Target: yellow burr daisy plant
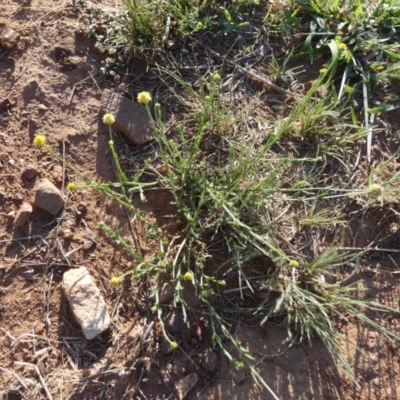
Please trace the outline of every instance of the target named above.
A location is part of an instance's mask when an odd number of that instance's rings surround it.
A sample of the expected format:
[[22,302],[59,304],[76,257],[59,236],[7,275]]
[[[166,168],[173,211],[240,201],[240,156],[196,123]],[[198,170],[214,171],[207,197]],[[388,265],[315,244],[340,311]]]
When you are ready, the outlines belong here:
[[118,286],[120,283],[120,278],[116,277],[112,277],[114,278],[111,278],[110,282],[112,286]]
[[193,274],[190,272],[186,272],[183,276],[183,280],[188,281],[192,281],[193,279]]
[[72,191],[76,189],[76,184],[74,182],[70,182],[69,184],[68,182],[67,189],[71,191]]
[[174,342],[170,342],[171,349],[174,350],[178,349],[179,346],[178,343],[177,343],[173,341]]
[[149,104],[152,100],[151,94],[150,93],[146,91],[142,91],[137,95],[137,99],[138,103],[145,105]]
[[33,142],[34,145],[40,147],[44,146],[46,143],[46,136],[42,134],[39,134],[34,137]]
[[218,72],[213,75],[213,79],[216,81],[220,81],[221,80],[221,76]]
[[103,123],[109,126],[110,126],[115,123],[115,117],[110,113],[106,113],[103,117]]

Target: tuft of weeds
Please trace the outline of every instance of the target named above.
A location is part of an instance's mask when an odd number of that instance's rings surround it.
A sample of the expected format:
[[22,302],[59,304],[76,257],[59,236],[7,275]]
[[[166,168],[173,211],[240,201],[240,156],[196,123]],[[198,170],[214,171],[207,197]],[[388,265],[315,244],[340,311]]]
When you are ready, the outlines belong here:
[[[67,185],[70,189],[93,188],[118,202],[147,225],[146,236],[159,243],[157,255],[147,258],[116,230],[102,222],[101,226],[113,240],[124,247],[137,260],[134,268],[110,280],[116,288],[128,274],[139,280],[142,276],[154,276],[156,284],[152,293],[153,311],[157,316],[165,337],[174,351],[180,349],[176,339],[165,331],[163,321],[163,308],[159,301],[161,284],[167,280],[175,286],[174,306],[181,308],[187,321],[189,311],[182,293],[182,286],[190,282],[196,295],[209,313],[213,343],[229,358],[234,368],[240,369],[247,365],[256,381],[277,398],[258,373],[249,352],[236,339],[230,322],[225,320],[218,305],[218,296],[229,299],[229,293],[240,293],[241,304],[234,312],[251,314],[262,325],[271,320],[278,321],[286,327],[290,344],[303,340],[312,341],[318,337],[354,382],[354,374],[342,351],[341,341],[346,340],[336,328],[336,320],[353,318],[371,327],[392,340],[395,336],[366,316],[365,310],[387,311],[391,310],[359,297],[360,283],[348,284],[336,276],[337,268],[361,257],[363,252],[346,254],[337,250],[344,242],[344,226],[349,217],[341,211],[350,198],[366,198],[371,202],[383,201],[397,175],[378,184],[373,173],[363,189],[357,189],[350,181],[342,182],[331,177],[326,159],[331,156],[329,152],[322,157],[318,149],[291,156],[279,153],[277,146],[295,129],[298,121],[302,121],[302,134],[309,137],[308,129],[320,131],[322,122],[327,123],[326,136],[341,126],[334,123],[338,110],[318,100],[315,109],[313,96],[330,74],[333,62],[272,134],[262,137],[255,135],[249,123],[255,104],[239,105],[234,111],[223,95],[221,74],[208,71],[198,89],[194,89],[178,72],[170,73],[180,88],[170,87],[171,95],[192,100],[184,102],[190,128],[180,124],[171,133],[165,128],[162,106],[156,102],[154,115],[150,109],[151,95],[147,92],[139,93],[138,99],[146,109],[151,120],[158,151],[157,165],[147,159],[132,179],[122,170],[113,140],[112,117],[107,113],[103,120],[109,126],[110,148],[118,181],[114,183],[94,182],[65,161],[47,145],[41,134],[34,143],[44,147],[68,166],[83,180],[82,184]],[[155,188],[170,192],[177,218],[182,222],[174,235],[147,221],[144,213],[133,207],[132,196],[136,194],[146,202],[146,192]],[[330,233],[331,239],[327,251],[319,251],[310,244],[322,231]],[[342,129],[336,146],[355,139],[347,129]],[[214,251],[217,247],[223,255],[224,262],[216,262]],[[240,357],[233,358],[230,349],[232,344]],[[150,170],[155,178],[151,183],[145,177]],[[341,153],[334,155],[340,159]]]

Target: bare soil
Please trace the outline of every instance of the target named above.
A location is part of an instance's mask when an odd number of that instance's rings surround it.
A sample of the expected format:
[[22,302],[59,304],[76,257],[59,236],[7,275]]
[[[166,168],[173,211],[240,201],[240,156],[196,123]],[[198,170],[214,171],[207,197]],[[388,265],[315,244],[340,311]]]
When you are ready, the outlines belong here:
[[[10,212],[18,210],[23,201],[32,203],[35,183],[46,176],[61,188],[63,173],[60,163],[44,151],[31,145],[34,135],[40,132],[46,134],[50,146],[90,177],[104,182],[115,179],[108,147],[108,132],[99,115],[101,92],[107,87],[124,89],[128,81],[96,83],[101,57],[94,48],[94,42],[76,31],[77,24],[86,22],[87,14],[67,0],[1,0],[0,21],[8,24],[20,34],[19,42],[10,52],[0,51],[0,102],[8,99],[0,113],[0,399],[175,399],[174,384],[193,371],[199,376],[198,384],[186,399],[270,399],[271,395],[257,386],[246,369],[243,374],[234,371],[224,356],[216,351],[218,364],[216,372],[207,369],[201,359],[210,348],[210,329],[202,310],[196,308],[195,298],[189,317],[192,327],[186,327],[175,337],[184,351],[169,352],[162,340],[156,319],[150,310],[149,293],[153,282],[128,280],[118,290],[110,286],[109,279],[129,269],[133,260],[107,237],[98,224],[102,220],[119,229],[122,235],[130,235],[130,223],[123,210],[94,191],[85,190],[68,193],[65,210],[56,219],[36,207],[27,224],[14,230]],[[359,351],[344,342],[359,383],[357,388],[337,367],[326,349],[316,339],[312,346],[302,344],[285,349],[285,331],[275,324],[262,328],[254,326],[248,321],[237,321],[236,336],[251,353],[262,377],[281,399],[400,399],[400,351],[398,345],[349,320],[340,326],[344,335],[358,345]],[[86,340],[75,322],[61,290],[62,274],[77,265],[87,266],[103,294],[113,319],[112,328],[91,341]],[[399,257],[391,256],[365,259],[363,267],[352,279],[363,279],[367,288],[365,296],[386,305],[398,308],[400,285],[398,270]],[[150,193],[145,207],[157,219],[172,220],[173,214],[166,194]],[[352,229],[358,233],[356,245],[365,245],[373,233],[375,221],[372,215]],[[377,321],[400,336],[400,324],[398,317],[388,314],[374,316]],[[95,235],[95,243],[89,250],[80,249],[70,257],[70,266],[63,255],[79,246],[88,235]],[[142,249],[150,255],[155,249],[142,237],[143,225],[132,222]],[[28,165],[33,165],[38,172],[32,181],[22,175]],[[147,345],[141,347],[139,342],[152,322]],[[400,239],[395,234],[390,244],[395,247]],[[344,277],[352,272],[350,267],[342,271]],[[173,307],[166,303],[165,312]],[[66,182],[72,172],[66,171]],[[64,234],[69,229],[73,236]]]

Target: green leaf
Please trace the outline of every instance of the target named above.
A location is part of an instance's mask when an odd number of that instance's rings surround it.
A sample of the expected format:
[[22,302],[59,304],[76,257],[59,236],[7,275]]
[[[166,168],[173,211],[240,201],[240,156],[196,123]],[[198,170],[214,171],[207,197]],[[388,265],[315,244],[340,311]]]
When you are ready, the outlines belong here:
[[383,50],[386,55],[395,60],[400,61],[400,55],[397,54],[391,51],[387,50],[383,49],[385,50]]
[[400,108],[400,105],[395,106],[393,105],[380,105],[380,106],[373,108],[368,109],[368,112],[371,114],[376,114],[378,113],[391,111]]

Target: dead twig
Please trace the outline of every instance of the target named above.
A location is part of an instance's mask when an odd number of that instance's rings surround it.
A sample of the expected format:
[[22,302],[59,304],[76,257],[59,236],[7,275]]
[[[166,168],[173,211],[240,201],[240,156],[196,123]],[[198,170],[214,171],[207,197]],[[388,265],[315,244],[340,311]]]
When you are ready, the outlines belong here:
[[20,365],[26,366],[34,369],[42,385],[49,400],[53,400],[53,398],[50,393],[41,374],[39,369],[36,365],[28,363],[16,361],[15,364]]

